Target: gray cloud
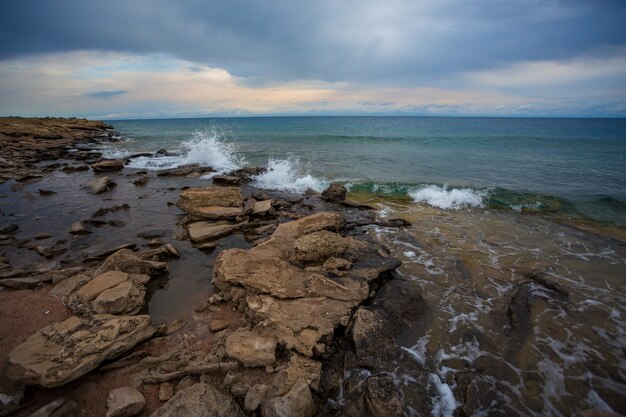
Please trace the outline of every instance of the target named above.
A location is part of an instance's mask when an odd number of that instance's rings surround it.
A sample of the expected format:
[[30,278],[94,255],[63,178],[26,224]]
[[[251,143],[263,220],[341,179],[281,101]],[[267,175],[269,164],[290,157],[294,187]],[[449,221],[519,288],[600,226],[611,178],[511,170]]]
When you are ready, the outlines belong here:
[[456,74],[491,68],[507,62],[559,59],[567,59],[585,53],[600,55],[614,53],[614,49],[626,45],[626,5],[621,0],[515,0],[503,2],[498,0],[413,2],[400,0],[384,2],[356,0],[342,1],[325,0],[313,2],[266,1],[134,0],[83,1],[79,0],[22,0],[0,2],[0,60],[22,55],[87,49],[141,53],[166,53],[187,60],[225,68],[234,75],[246,77],[249,84],[268,84],[294,79],[371,82],[389,85],[449,85]]
[[128,92],[127,90],[103,90],[105,91],[101,91],[87,92],[82,95],[88,97],[93,98],[109,98],[119,96],[124,94]]

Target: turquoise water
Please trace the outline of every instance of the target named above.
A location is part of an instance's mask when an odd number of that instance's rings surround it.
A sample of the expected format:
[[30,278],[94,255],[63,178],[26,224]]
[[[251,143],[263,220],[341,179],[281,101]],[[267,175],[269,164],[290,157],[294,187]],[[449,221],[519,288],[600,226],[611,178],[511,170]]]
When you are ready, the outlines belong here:
[[268,117],[264,118],[222,118],[112,121],[112,125],[128,140],[110,149],[110,156],[164,148],[179,153],[178,157],[137,159],[132,162],[135,167],[160,168],[195,162],[216,167],[224,171],[237,166],[270,164],[273,173],[259,179],[259,184],[296,191],[308,187],[319,189],[335,179],[346,183],[353,192],[411,196],[414,200],[448,209],[481,206],[519,210],[558,211],[599,221],[626,225],[626,119],[468,118],[396,117]]

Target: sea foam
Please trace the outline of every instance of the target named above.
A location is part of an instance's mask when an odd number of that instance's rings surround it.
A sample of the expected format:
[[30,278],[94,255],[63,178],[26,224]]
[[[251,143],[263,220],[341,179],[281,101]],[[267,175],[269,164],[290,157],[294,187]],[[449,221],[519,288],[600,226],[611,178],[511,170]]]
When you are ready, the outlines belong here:
[[425,185],[413,191],[409,192],[409,196],[416,202],[425,203],[443,209],[457,209],[473,207],[483,207],[485,200],[489,194],[485,191],[476,190],[469,188],[453,189],[449,189],[447,185],[440,186],[436,185]]
[[323,190],[327,187],[328,182],[314,177],[308,173],[308,170],[304,168],[298,159],[292,156],[286,159],[269,159],[267,166],[267,171],[259,175],[254,178],[254,185],[260,188],[273,189],[291,192],[302,192],[310,188],[318,192]]
[[214,130],[198,131],[194,132],[190,140],[182,142],[176,155],[171,156],[149,157],[143,157],[132,159],[128,166],[132,168],[154,170],[174,168],[184,165],[191,164],[197,164],[201,166],[210,166],[219,173],[223,173],[241,168],[245,163],[245,159],[237,154],[234,144],[227,142],[219,132]]

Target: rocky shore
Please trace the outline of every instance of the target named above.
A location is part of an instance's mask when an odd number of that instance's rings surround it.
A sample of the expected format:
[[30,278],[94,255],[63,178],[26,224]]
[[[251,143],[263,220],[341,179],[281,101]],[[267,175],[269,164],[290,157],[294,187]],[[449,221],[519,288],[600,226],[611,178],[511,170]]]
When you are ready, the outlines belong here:
[[[206,167],[188,166],[153,174],[123,170],[128,159],[102,160],[95,146],[102,141],[116,140],[116,134],[105,123],[74,119],[27,119],[7,118],[0,120],[2,181],[13,181],[12,191],[36,184],[46,175],[83,173],[94,177],[74,189],[105,201],[123,181],[140,190],[148,183],[165,178],[178,180],[179,199],[167,203],[178,213],[166,227],[177,230],[166,243],[167,230],[145,230],[137,234],[137,240],[95,254],[88,244],[77,244],[100,227],[129,227],[121,222],[101,220],[112,213],[128,211],[130,206],[101,207],[89,219],[74,218],[69,230],[40,233],[29,240],[18,237],[22,226],[3,221],[1,233],[0,297],[5,317],[2,333],[0,416],[150,415],[304,417],[335,414],[328,400],[337,395],[343,376],[342,362],[365,361],[380,347],[380,337],[407,325],[422,308],[416,287],[394,278],[393,271],[400,263],[383,247],[364,236],[363,228],[377,222],[373,209],[345,201],[346,189],[336,184],[321,194],[311,191],[301,195],[256,189],[247,183],[264,168],[250,168],[215,177],[211,186],[189,187],[183,182],[212,170]],[[171,261],[185,262],[177,246],[185,242],[191,243],[194,258],[213,258],[211,296],[191,308],[191,313],[155,326],[146,308],[153,282],[167,278]],[[404,415],[403,404],[389,379],[379,375],[368,379],[346,399],[348,415]],[[44,325],[27,335],[39,319],[30,319],[28,299],[38,299],[58,321],[44,320]],[[44,263],[19,266],[19,250],[28,250],[45,259]],[[244,243],[231,248],[222,244],[237,235]],[[11,331],[20,324],[6,318],[19,316],[25,331]],[[57,193],[41,188],[40,199]],[[413,303],[393,303],[400,297]]]
[[[420,240],[408,220],[378,217],[375,208],[346,200],[346,188],[335,183],[323,192],[290,193],[253,187],[253,178],[265,171],[265,167],[249,167],[203,180],[212,167],[189,165],[154,172],[127,167],[132,158],[169,156],[166,150],[118,159],[102,159],[101,146],[120,137],[105,123],[80,119],[0,119],[0,416],[38,417],[101,416],[256,416],[267,417],[451,415],[464,416],[502,406],[499,390],[485,388],[491,382],[524,380],[533,410],[546,409],[536,384],[539,361],[533,354],[538,343],[532,325],[546,327],[553,338],[563,332],[550,317],[578,325],[577,288],[559,284],[550,275],[518,268],[518,257],[509,269],[499,266],[499,256],[473,251],[474,260],[453,246],[443,246],[445,274],[426,259],[407,274],[402,272],[407,263],[459,232],[461,242],[479,239],[479,245],[499,246],[456,225],[459,219],[429,208],[421,219],[425,238]],[[580,315],[601,324],[605,311],[589,309],[584,300]],[[620,394],[598,385],[594,388],[613,404],[619,404]],[[616,416],[608,412],[587,409],[578,416]],[[448,353],[438,344],[426,347],[430,338],[440,342],[450,338]],[[604,364],[581,364],[601,376]],[[489,318],[477,325],[475,307]],[[547,269],[543,254],[536,269]],[[575,269],[570,252],[563,261]],[[419,274],[446,278],[424,280]],[[447,236],[440,232],[442,227],[453,228]],[[489,226],[494,230],[499,226],[497,217]],[[462,344],[454,344],[459,331]],[[534,229],[521,224],[524,233]]]

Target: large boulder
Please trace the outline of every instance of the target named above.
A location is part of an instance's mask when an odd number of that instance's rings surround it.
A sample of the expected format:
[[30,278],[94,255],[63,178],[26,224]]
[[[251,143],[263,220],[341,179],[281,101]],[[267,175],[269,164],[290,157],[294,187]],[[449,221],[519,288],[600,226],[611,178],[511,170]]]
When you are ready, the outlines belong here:
[[308,383],[301,379],[295,383],[288,393],[283,396],[273,398],[267,402],[263,403],[261,408],[263,417],[313,417],[316,413],[317,409],[312,397]]
[[177,416],[194,417],[244,417],[244,414],[239,406],[230,395],[224,394],[212,386],[204,383],[198,383],[182,390],[177,393],[166,403],[154,412],[150,417],[173,417]]
[[104,314],[84,318],[72,317],[62,322],[55,323],[47,326],[31,336],[9,354],[10,374],[14,380],[26,384],[38,384],[49,388],[61,386],[82,376],[94,369],[105,360],[112,359],[131,349],[139,343],[153,336],[157,329],[150,324],[150,317],[146,315],[134,316],[115,316]]

